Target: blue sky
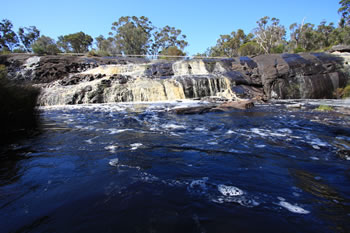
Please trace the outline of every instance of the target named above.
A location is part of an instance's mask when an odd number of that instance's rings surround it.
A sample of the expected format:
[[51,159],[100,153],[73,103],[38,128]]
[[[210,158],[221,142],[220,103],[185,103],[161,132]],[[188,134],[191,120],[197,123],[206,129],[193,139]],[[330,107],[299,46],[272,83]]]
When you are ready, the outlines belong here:
[[0,0],[1,10],[1,19],[7,18],[13,23],[17,32],[17,27],[36,25],[43,35],[49,36],[55,39],[59,36],[82,31],[94,37],[101,35],[107,36],[113,22],[118,20],[122,16],[147,16],[155,26],[160,27],[168,25],[181,29],[187,37],[189,45],[185,50],[188,54],[192,55],[198,52],[203,52],[209,47],[215,45],[220,34],[228,34],[234,30],[241,28],[248,34],[256,25],[256,21],[265,16],[280,18],[282,24],[288,28],[290,24],[302,21],[304,17],[306,22],[318,24],[323,20],[337,24],[340,18],[337,12],[339,6],[339,0],[244,0],[175,0],[171,1],[159,0],[72,0],[61,0],[57,1],[39,0]]

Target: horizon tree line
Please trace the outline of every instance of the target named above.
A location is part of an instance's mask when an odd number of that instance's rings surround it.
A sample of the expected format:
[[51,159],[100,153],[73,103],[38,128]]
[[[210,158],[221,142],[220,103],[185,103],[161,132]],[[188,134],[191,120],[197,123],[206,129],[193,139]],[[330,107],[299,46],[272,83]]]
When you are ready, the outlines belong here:
[[[147,17],[124,16],[113,22],[108,37],[101,35],[93,39],[90,35],[80,32],[59,36],[57,41],[45,35],[40,35],[40,31],[35,26],[19,27],[17,34],[13,30],[13,26],[10,20],[4,18],[0,23],[0,53],[35,53],[41,55],[63,53],[87,53],[98,56],[135,55],[161,55],[182,56],[186,55],[184,50],[188,45],[186,37],[181,30],[167,25],[162,28],[156,28]],[[199,53],[194,56],[217,57],[252,56],[261,54],[280,53],[291,53],[321,51],[328,51],[332,46],[340,44],[350,45],[350,0],[341,0],[338,12],[341,16],[338,26],[323,21],[316,25],[302,21],[300,24],[294,23],[289,26],[290,40],[286,39],[286,29],[277,18],[266,16],[257,21],[257,27],[247,34],[241,29],[234,31],[229,34],[220,36],[215,45],[209,48],[203,53]],[[92,47],[95,40],[95,48]]]

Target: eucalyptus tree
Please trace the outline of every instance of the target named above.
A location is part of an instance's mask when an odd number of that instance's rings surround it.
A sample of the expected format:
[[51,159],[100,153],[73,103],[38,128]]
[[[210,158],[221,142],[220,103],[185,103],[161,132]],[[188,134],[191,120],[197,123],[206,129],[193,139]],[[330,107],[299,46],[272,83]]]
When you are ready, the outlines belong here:
[[[156,30],[153,34],[153,44],[152,42],[150,53],[156,55],[165,51],[170,48],[172,48],[173,49],[169,49],[174,52],[176,49],[174,48],[180,49],[181,51],[189,44],[186,40],[186,35],[182,34],[182,31],[179,29],[174,28],[176,27],[171,27],[167,25],[159,30]],[[179,51],[175,53],[181,53]],[[183,53],[182,51],[181,54]]]
[[57,46],[55,40],[54,40],[51,38],[43,35],[37,39],[32,45],[32,49],[34,53],[41,55],[54,55],[60,52],[60,51]]
[[147,54],[149,49],[151,46],[151,38],[152,34],[151,33],[154,28],[151,21],[146,17],[142,16],[139,18],[135,16],[129,17],[131,16],[120,17],[116,22],[112,23],[112,30],[109,34],[114,37],[117,48],[124,54],[137,54],[135,55]]
[[18,45],[18,38],[16,34],[12,29],[13,28],[13,24],[7,19],[3,19],[0,23],[0,50],[4,50],[11,51]]
[[32,51],[31,46],[34,42],[34,41],[38,39],[40,35],[40,31],[34,26],[29,26],[31,27],[20,27],[18,31],[18,36],[24,47],[27,52],[31,52]]
[[266,54],[267,54],[271,53],[273,48],[276,47],[282,43],[283,43],[285,37],[286,31],[284,26],[280,24],[280,20],[274,17],[270,19],[270,17],[266,16],[257,21],[258,27],[254,29],[255,40]]
[[338,9],[338,13],[341,14],[342,17],[340,22],[340,26],[342,27],[346,26],[350,26],[350,0],[342,0],[338,3],[342,6]]
[[96,51],[100,54],[110,56],[115,56],[121,53],[117,46],[115,42],[115,39],[112,37],[105,38],[103,35],[101,35],[95,38],[95,39],[97,47],[98,50]]
[[58,41],[57,43],[60,48],[64,51],[68,53],[70,52],[77,53],[84,53],[89,51],[89,47],[92,45],[93,39],[90,35],[86,34],[83,32],[77,32],[77,33],[61,36],[58,37]]
[[238,29],[237,31],[234,31],[229,34],[224,35],[220,35],[220,37],[217,41],[216,45],[210,49],[210,56],[215,56],[213,57],[219,56],[230,57],[239,56],[240,54],[240,47],[247,43],[251,41],[253,37],[253,34],[249,33],[247,36],[242,29]]

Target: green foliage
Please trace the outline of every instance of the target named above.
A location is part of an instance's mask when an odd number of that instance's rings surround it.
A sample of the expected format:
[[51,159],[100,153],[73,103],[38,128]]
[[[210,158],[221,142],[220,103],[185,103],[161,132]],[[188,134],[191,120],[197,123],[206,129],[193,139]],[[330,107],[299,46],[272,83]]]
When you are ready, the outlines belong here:
[[97,50],[93,49],[89,51],[87,55],[90,56],[103,57],[107,57],[112,55],[106,51],[101,50]]
[[[118,21],[113,23],[111,28],[114,33],[114,37],[117,48],[124,54],[137,54],[135,55],[147,54],[150,47],[151,39],[151,32],[154,28],[154,27],[147,17],[142,16],[139,18],[135,16],[130,17],[129,15],[125,17],[121,17]],[[113,36],[113,32],[110,32],[110,35]]]
[[251,56],[261,54],[261,52],[262,52],[260,47],[255,41],[251,41],[246,43],[241,46],[240,47],[238,51],[241,57],[242,56]]
[[4,51],[12,51],[14,47],[16,47],[18,44],[18,39],[16,34],[12,29],[13,25],[12,24],[9,20],[5,19],[3,19],[0,23],[0,50]]
[[305,52],[307,51],[303,48],[299,46],[300,47],[295,48],[293,51],[294,53],[298,53]]
[[233,31],[230,35],[220,35],[220,37],[217,41],[216,45],[210,49],[210,56],[215,57],[231,57],[240,56],[239,51],[240,47],[244,45],[246,43],[250,42],[253,36],[254,35],[250,34],[246,35],[242,29],[238,29],[237,32]]
[[0,80],[4,79],[7,75],[7,69],[5,65],[0,64]]
[[32,48],[33,52],[39,55],[54,55],[60,52],[55,42],[52,38],[44,36],[41,36],[33,43]]
[[[161,59],[173,60],[175,58],[171,58],[171,56],[186,56],[186,54],[181,50],[175,46],[170,46],[172,47],[169,47],[160,52],[161,55],[164,55],[164,57],[162,56],[160,56],[160,60]],[[167,57],[168,56],[170,57]]]
[[151,53],[156,55],[160,53],[160,51],[163,51],[171,47],[175,47],[182,50],[188,45],[188,41],[185,41],[186,37],[187,36],[180,33],[183,32],[179,29],[174,28],[176,27],[171,27],[167,25],[160,30],[154,32],[153,35],[153,41],[154,41],[151,46]]
[[40,31],[34,26],[29,26],[31,27],[23,27],[25,28],[20,27],[18,31],[18,36],[20,40],[24,46],[27,52],[31,52],[31,46],[34,42],[34,41],[38,39],[40,35]]
[[0,129],[1,127],[0,135],[2,138],[4,137],[8,138],[12,134],[21,131],[33,128],[37,125],[36,103],[39,93],[39,89],[28,86],[20,85],[16,85],[10,81],[6,77],[7,73],[5,65],[0,65]]
[[18,47],[12,50],[14,51],[11,52],[16,53],[26,53],[27,51],[23,46],[19,46],[21,47]]
[[339,12],[342,16],[341,26],[346,26],[344,25],[350,26],[350,0],[342,0],[338,3],[342,6],[338,9],[338,14]]
[[189,43],[185,40],[187,35],[183,35],[181,30],[174,27],[166,26],[158,30],[147,17],[142,16],[139,18],[135,16],[120,17],[118,21],[112,24],[112,32],[109,33],[110,37],[106,39],[102,36],[96,37],[98,50],[106,51],[111,54],[141,55],[150,54],[157,55],[171,47],[176,47],[182,51]]
[[103,38],[105,37],[101,35],[95,38],[95,39],[97,47],[96,55],[101,56],[116,56],[121,53],[116,46],[114,38],[110,37],[106,38],[108,39]]
[[284,40],[286,32],[284,26],[280,25],[280,20],[273,17],[270,21],[270,17],[266,16],[257,21],[258,27],[254,29],[255,39],[264,52],[264,53],[268,54],[271,53],[273,48],[280,45]]
[[314,110],[321,111],[333,111],[334,110],[333,107],[326,105],[320,105]]
[[348,84],[343,90],[342,97],[345,98],[349,98],[350,96],[350,84]]
[[63,36],[59,36],[58,39],[57,45],[64,51],[68,53],[72,52],[75,53],[85,53],[89,51],[89,47],[92,45],[93,39],[90,35],[88,35],[83,32],[80,32],[76,33]]
[[280,45],[275,46],[271,48],[271,53],[278,54],[279,54],[283,53],[285,49],[285,45],[284,44],[280,44]]

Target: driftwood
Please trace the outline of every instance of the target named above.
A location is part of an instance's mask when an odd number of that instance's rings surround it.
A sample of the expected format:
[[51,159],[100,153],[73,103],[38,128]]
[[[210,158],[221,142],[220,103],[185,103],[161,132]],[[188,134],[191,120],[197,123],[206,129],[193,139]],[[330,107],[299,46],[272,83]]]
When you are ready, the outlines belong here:
[[243,100],[245,101],[232,101],[226,102],[222,104],[213,104],[205,106],[190,107],[184,108],[179,108],[172,110],[177,114],[201,114],[209,112],[223,112],[228,111],[234,109],[249,109],[253,107],[254,107],[254,103],[252,101],[248,100]]

